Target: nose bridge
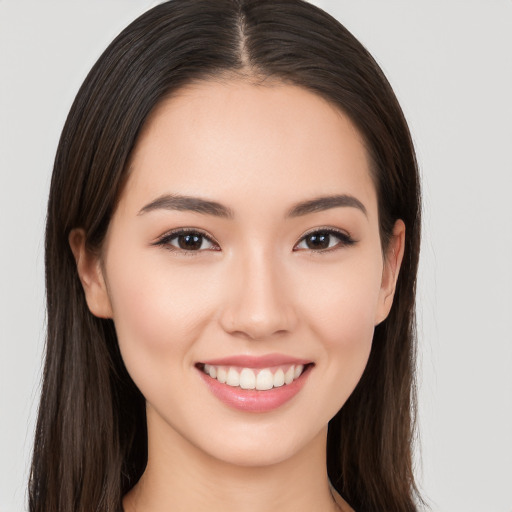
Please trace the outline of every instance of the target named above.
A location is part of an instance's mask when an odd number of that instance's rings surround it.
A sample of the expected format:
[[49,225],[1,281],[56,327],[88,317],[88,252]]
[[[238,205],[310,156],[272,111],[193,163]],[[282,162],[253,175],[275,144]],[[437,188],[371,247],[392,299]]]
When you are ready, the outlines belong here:
[[283,267],[277,255],[270,250],[261,247],[256,250],[249,251],[234,262],[230,274],[230,290],[223,314],[222,322],[225,330],[233,334],[243,335],[252,339],[260,339],[291,330],[295,322],[295,318],[290,290],[286,285],[286,277],[283,271]]

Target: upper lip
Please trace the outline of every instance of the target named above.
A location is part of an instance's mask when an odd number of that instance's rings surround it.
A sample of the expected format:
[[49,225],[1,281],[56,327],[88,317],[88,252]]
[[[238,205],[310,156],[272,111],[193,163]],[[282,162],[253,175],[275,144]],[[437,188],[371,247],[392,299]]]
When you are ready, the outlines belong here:
[[261,356],[239,355],[230,356],[222,358],[201,361],[201,363],[216,366],[233,366],[251,368],[264,368],[288,364],[292,365],[293,364],[297,365],[299,364],[306,365],[312,361],[287,355],[274,353]]

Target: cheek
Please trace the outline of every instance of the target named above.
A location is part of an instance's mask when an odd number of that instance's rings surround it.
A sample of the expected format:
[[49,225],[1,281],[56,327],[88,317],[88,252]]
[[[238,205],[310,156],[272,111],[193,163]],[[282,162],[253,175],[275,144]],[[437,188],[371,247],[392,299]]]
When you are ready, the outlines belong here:
[[[143,261],[135,258],[125,259],[121,257],[111,259],[111,266],[107,274],[109,278],[109,288],[115,326],[121,353],[127,369],[139,387],[144,388],[143,381],[157,376],[158,368],[163,368],[163,374],[167,374],[169,368],[192,363],[190,348],[214,309],[207,290],[197,288],[206,281],[198,274],[180,272],[170,265],[165,256],[157,261]],[[202,300],[198,301],[198,296],[203,296]]]
[[301,294],[303,298],[303,309],[311,312],[311,323],[323,332],[331,344],[342,344],[357,340],[360,334],[373,332],[380,291],[382,270],[380,259],[370,258],[366,262],[364,255],[344,265],[333,266],[330,272],[318,272],[305,286]]
[[365,259],[364,256],[346,265],[340,265],[328,274],[320,274],[316,276],[316,286],[308,288],[308,293],[303,292],[302,310],[308,315],[308,324],[314,332],[315,337],[321,341],[328,374],[331,379],[338,381],[342,379],[350,392],[357,383],[366,365],[371,348],[379,299],[382,268],[379,257]]

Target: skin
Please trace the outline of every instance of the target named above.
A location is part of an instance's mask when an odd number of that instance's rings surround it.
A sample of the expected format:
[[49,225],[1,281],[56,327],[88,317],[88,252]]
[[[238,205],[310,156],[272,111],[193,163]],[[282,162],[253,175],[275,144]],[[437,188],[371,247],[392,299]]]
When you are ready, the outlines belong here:
[[[344,114],[319,97],[296,86],[277,84],[258,86],[240,80],[204,82],[187,87],[158,106],[146,124],[133,153],[129,175],[99,254],[86,250],[84,231],[76,228],[69,236],[90,310],[96,316],[114,319],[123,358],[132,378],[147,399],[149,463],[142,479],[124,499],[125,512],[242,510],[248,512],[272,511],[351,510],[346,503],[329,489],[325,456],[327,423],[343,405],[358,382],[368,360],[374,327],[388,315],[403,254],[405,227],[397,220],[391,242],[383,254],[379,233],[376,191],[369,172],[368,158],[359,132]],[[195,366],[197,362],[235,355],[261,355],[278,352],[315,363],[303,388],[293,399],[273,411],[258,413],[236,410],[219,401],[208,389]],[[163,194],[180,194],[215,201],[230,209],[233,218],[166,208],[142,209]],[[346,194],[356,198],[365,207],[341,206],[289,217],[289,210],[298,203],[333,194]],[[180,250],[177,238],[155,245],[164,235],[177,228],[192,228],[206,235],[199,250]],[[311,250],[304,236],[312,230],[330,228],[352,237],[352,245],[331,234],[327,249]]]

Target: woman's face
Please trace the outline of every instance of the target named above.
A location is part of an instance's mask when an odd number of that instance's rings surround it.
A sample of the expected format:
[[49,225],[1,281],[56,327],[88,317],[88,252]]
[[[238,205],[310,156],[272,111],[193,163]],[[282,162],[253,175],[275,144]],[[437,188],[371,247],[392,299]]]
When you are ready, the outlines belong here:
[[376,192],[369,171],[369,162],[360,135],[346,116],[318,96],[294,86],[280,84],[257,86],[241,81],[211,82],[186,87],[160,105],[153,113],[137,143],[131,162],[130,174],[109,227],[101,256],[84,280],[91,312],[114,320],[122,356],[129,373],[146,399],[150,443],[168,445],[171,441],[225,461],[245,465],[271,464],[289,458],[324,433],[328,422],[344,404],[362,375],[370,352],[374,326],[385,318],[390,307],[403,244],[403,230],[398,222],[388,259],[383,258],[379,233]]

